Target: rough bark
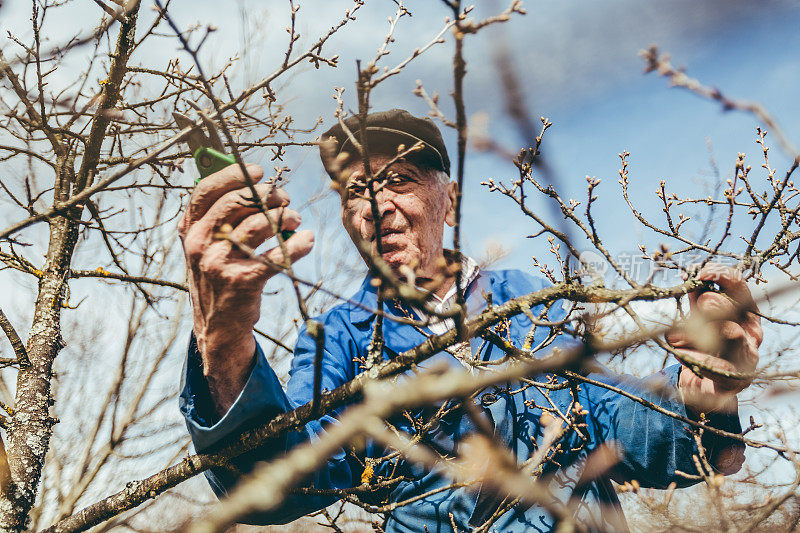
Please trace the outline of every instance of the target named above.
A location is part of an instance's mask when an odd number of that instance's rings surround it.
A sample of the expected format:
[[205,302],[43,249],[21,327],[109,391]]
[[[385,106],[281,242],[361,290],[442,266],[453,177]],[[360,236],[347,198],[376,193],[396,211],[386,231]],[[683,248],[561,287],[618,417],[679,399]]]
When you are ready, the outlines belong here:
[[[71,262],[77,240],[82,207],[79,205],[49,220],[49,244],[39,284],[32,325],[27,345],[28,365],[23,365],[18,375],[14,414],[8,422],[8,444],[7,453],[10,472],[10,484],[0,504],[0,528],[4,531],[20,531],[25,529],[36,494],[55,419],[50,415],[52,366],[57,355],[64,345],[61,330],[61,310],[66,294]],[[132,48],[139,5],[136,1],[122,22],[108,79],[104,86],[101,100],[95,115],[80,170],[75,180],[73,171],[74,154],[59,156],[54,203],[69,197],[91,183],[109,123],[108,110],[114,108],[120,100],[121,85]],[[70,191],[69,182],[75,182],[75,189]]]
[[16,409],[8,424],[8,459],[11,476],[10,485],[6,494],[7,498],[0,503],[0,527],[5,531],[18,531],[24,529],[28,515],[35,498],[45,456],[55,420],[50,416],[52,364],[63,345],[60,327],[60,314],[71,260],[78,234],[76,222],[64,217],[59,217],[50,223],[50,242],[42,276],[40,280],[32,327],[27,345],[27,351],[30,365],[22,367],[18,375],[15,405]]

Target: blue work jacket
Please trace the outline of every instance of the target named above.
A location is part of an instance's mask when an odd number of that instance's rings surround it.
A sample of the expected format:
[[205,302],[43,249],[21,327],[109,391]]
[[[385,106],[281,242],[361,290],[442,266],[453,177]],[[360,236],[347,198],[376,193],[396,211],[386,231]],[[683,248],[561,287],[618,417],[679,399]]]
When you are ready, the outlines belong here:
[[[615,531],[627,529],[611,479],[619,483],[636,479],[642,487],[666,488],[672,481],[683,487],[692,483],[674,472],[696,472],[692,457],[697,451],[695,440],[685,424],[603,387],[583,383],[578,386],[578,400],[587,412],[582,433],[572,430],[563,438],[559,453],[547,463],[541,476],[555,499],[570,505],[575,517],[592,530]],[[239,397],[224,416],[215,419],[197,348],[192,340],[183,374],[180,408],[197,451],[211,450],[238,432],[312,400],[314,341],[303,329],[298,336],[286,392],[258,347],[253,369]],[[549,391],[549,401],[537,387],[521,388],[518,383],[486,390],[474,400],[493,424],[497,438],[509,448],[520,463],[530,458],[543,438],[542,406],[567,413],[574,398],[569,388]],[[368,278],[349,302],[339,305],[317,318],[324,325],[325,349],[322,365],[322,388],[329,391],[356,377],[362,370],[359,363],[367,352],[375,317],[376,293]],[[393,510],[385,526],[387,532],[450,532],[454,526],[464,532],[484,522],[496,509],[498,499],[474,486],[440,490]],[[515,270],[481,271],[465,292],[470,315],[485,307],[488,294],[495,305],[546,287],[550,283]],[[676,387],[680,365],[673,365],[647,378],[591,373],[593,379],[618,387],[683,416],[688,414]],[[438,473],[409,463],[387,464],[376,466],[373,479],[393,473],[406,478],[383,493],[373,495],[374,503],[405,501],[453,483]],[[343,450],[333,456],[305,485],[320,489],[342,489],[360,485],[365,457],[382,457],[387,451],[369,443],[357,458]],[[247,473],[258,460],[268,460],[302,442],[318,438],[334,422],[341,409],[234,461],[240,473]],[[476,429],[462,410],[454,410],[421,440],[439,451],[456,454],[461,439]],[[289,495],[278,510],[247,517],[249,522],[262,524],[285,523],[335,502],[334,496]],[[515,508],[500,516],[490,531],[551,531],[555,520],[541,507]],[[426,335],[412,326],[384,320],[385,358],[391,358],[425,341]],[[587,457],[597,446],[614,441],[621,453],[619,463],[604,475],[585,481],[580,480]],[[713,465],[722,449],[735,449],[742,458],[741,443],[706,432],[703,443]],[[206,477],[217,495],[224,495],[239,479],[231,469],[206,471]],[[520,348],[532,324],[523,313],[509,319],[504,335]],[[730,432],[742,432],[737,413],[714,414],[710,424]],[[473,339],[472,347],[482,360],[494,360],[504,355],[496,346]],[[451,355],[443,352],[420,364],[423,368],[443,359],[454,365],[461,364]],[[414,429],[406,418],[391,419],[396,428],[413,434]],[[538,327],[531,346],[538,346],[550,331]],[[390,302],[386,311],[402,317],[410,311]],[[552,306],[550,320],[564,316],[560,306]],[[565,338],[558,343],[576,343],[574,339]],[[532,308],[534,316],[544,308]]]

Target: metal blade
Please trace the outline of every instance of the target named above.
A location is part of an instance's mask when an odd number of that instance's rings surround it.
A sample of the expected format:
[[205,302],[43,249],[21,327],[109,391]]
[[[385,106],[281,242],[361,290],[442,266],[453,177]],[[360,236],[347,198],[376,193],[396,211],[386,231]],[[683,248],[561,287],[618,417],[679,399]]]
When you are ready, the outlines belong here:
[[210,146],[210,143],[200,127],[195,125],[194,121],[182,114],[177,112],[173,112],[172,115],[179,129],[183,129],[187,127],[192,127],[193,129],[191,134],[186,139],[186,141],[192,154],[202,147],[206,147]]
[[210,142],[210,147],[213,148],[221,153],[225,153],[224,146],[218,133],[214,121],[203,111],[198,111],[206,128]]

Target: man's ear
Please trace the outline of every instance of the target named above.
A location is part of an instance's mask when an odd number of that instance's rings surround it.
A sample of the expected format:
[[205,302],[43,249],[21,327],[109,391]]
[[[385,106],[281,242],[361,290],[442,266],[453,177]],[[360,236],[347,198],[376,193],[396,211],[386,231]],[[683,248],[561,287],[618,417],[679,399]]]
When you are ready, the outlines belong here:
[[452,227],[456,224],[456,214],[455,210],[456,200],[458,188],[457,182],[453,181],[449,181],[446,186],[449,201],[449,205],[445,216],[445,220],[446,224]]

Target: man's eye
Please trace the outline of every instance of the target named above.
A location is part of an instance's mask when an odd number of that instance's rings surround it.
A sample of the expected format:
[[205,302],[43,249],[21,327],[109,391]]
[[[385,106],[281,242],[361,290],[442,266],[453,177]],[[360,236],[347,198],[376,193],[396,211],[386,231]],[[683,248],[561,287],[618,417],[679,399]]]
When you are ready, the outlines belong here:
[[351,193],[363,195],[366,191],[366,185],[361,182],[353,182],[348,185],[348,188]]
[[413,181],[412,177],[396,174],[398,175],[394,175],[389,179],[389,183],[395,185],[409,183]]

